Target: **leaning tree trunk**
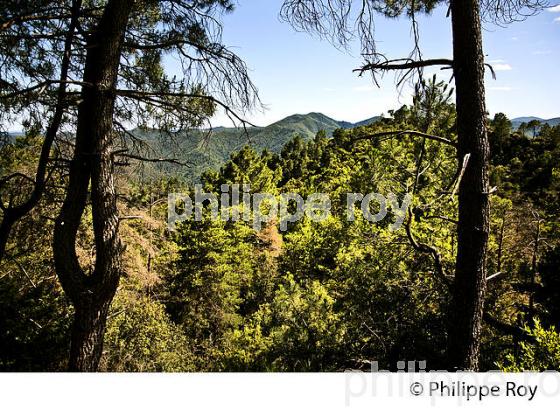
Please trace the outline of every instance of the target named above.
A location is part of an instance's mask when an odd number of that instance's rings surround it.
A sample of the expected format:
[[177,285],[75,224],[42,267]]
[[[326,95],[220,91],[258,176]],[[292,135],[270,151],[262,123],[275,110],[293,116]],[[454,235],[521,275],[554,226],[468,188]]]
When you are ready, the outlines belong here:
[[[116,198],[113,177],[113,161],[111,151],[113,135],[113,116],[120,58],[125,29],[134,0],[109,0],[98,25],[89,39],[83,79],[82,101],[79,106],[74,157],[70,166],[69,181],[65,199],[55,227],[53,247],[56,270],[64,290],[71,300],[75,309],[74,321],[71,338],[69,369],[75,371],[96,371],[101,359],[107,314],[118,285],[121,273],[120,258],[122,247],[118,237],[118,220]],[[93,272],[87,275],[80,266],[76,252],[76,237],[87,202],[88,188],[91,181],[91,203],[96,256]]]
[[73,0],[71,11],[71,18],[64,45],[64,53],[62,58],[59,78],[60,82],[57,93],[53,116],[47,129],[42,145],[36,172],[33,189],[29,197],[21,204],[4,209],[3,218],[0,224],[0,261],[1,263],[5,255],[6,248],[10,234],[15,224],[32,210],[38,203],[42,197],[46,188],[47,170],[51,149],[62,122],[66,104],[67,87],[66,83],[71,62],[72,46],[78,24],[82,4],[82,0]]
[[462,164],[466,155],[470,154],[459,188],[459,213],[457,258],[448,333],[448,357],[450,369],[478,370],[481,330],[486,283],[486,256],[489,231],[489,186],[488,175],[489,147],[487,134],[484,80],[484,62],[479,4],[479,0],[452,0],[451,5],[454,59],[454,74],[456,89],[456,97],[459,164]]

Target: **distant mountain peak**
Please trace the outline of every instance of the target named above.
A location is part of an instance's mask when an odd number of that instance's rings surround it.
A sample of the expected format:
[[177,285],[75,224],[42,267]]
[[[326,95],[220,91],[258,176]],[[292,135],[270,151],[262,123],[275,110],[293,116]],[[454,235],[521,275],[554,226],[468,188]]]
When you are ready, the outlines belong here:
[[[375,116],[355,123],[347,121],[339,121],[319,112],[309,112],[311,113],[304,114],[296,113],[284,118],[269,125],[268,127],[277,126],[283,126],[287,125],[291,126],[295,123],[307,124],[314,134],[316,132],[315,128],[323,129],[328,132],[332,132],[334,129],[341,128],[347,129],[362,126],[369,125],[379,120],[382,116]],[[322,126],[325,128],[320,128]]]

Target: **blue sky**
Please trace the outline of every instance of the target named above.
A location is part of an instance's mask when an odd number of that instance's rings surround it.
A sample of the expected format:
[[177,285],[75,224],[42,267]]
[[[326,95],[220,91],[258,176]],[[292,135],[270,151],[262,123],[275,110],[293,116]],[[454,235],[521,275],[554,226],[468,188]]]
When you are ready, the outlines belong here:
[[[361,60],[357,46],[349,53],[341,52],[328,43],[304,33],[298,33],[277,17],[282,0],[239,0],[235,12],[224,17],[224,42],[246,61],[251,71],[251,77],[259,89],[261,99],[267,107],[267,111],[251,113],[247,118],[257,125],[266,125],[295,113],[321,112],[337,120],[358,121],[375,115],[379,115],[410,101],[409,89],[399,92],[395,87],[394,75],[389,74],[380,82],[381,88],[375,87],[368,76],[360,78],[351,70],[360,65]],[[487,59],[497,71],[498,80],[486,79],[487,105],[490,113],[505,112],[510,118],[531,115],[547,118],[560,116],[560,7],[555,7],[521,22],[504,27],[485,26],[484,43]],[[451,58],[450,20],[445,17],[445,10],[441,9],[431,15],[420,19],[421,41],[425,58]],[[411,46],[410,27],[408,19],[389,20],[379,17],[376,24],[376,37],[379,50],[394,58],[407,56]],[[221,114],[212,121],[214,125],[231,125]],[[438,72],[442,79],[449,79],[449,71]]]

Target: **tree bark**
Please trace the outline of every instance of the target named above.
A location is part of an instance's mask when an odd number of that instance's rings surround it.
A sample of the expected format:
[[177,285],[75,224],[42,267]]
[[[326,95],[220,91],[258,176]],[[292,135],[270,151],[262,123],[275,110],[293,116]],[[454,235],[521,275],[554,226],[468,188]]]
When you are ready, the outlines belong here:
[[[121,260],[122,246],[118,236],[118,220],[116,196],[113,178],[114,165],[111,150],[113,135],[113,118],[118,72],[124,35],[131,10],[136,0],[109,0],[100,21],[89,39],[83,81],[92,86],[84,86],[82,90],[82,101],[79,106],[74,156],[70,168],[68,188],[60,214],[55,225],[53,247],[56,270],[64,290],[73,303],[75,310],[69,369],[73,371],[96,371],[101,358],[107,314],[118,285],[121,273]],[[91,181],[91,203],[96,256],[93,273],[86,275],[79,263],[76,252],[76,237],[88,198],[88,188]]]
[[457,256],[448,329],[448,362],[451,370],[462,369],[476,371],[479,365],[479,352],[484,300],[486,288],[486,256],[489,231],[489,185],[488,174],[489,146],[487,134],[484,80],[484,62],[479,4],[479,0],[452,0],[451,5],[454,59],[454,74],[456,89],[457,124],[458,140],[458,159],[461,164],[466,154],[471,155],[459,186],[459,211]]
[[106,321],[112,298],[111,299],[102,301],[94,300],[82,301],[74,306],[75,308],[74,321],[71,336],[71,345],[69,365],[69,370],[73,371],[92,372],[97,371],[102,354],[103,344],[103,340],[106,328]]

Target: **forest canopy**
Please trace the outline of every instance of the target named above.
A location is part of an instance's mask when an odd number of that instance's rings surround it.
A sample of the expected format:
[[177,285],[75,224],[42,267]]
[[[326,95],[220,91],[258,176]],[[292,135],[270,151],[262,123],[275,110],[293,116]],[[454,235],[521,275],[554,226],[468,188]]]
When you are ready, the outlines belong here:
[[[209,213],[202,222],[185,221],[173,235],[166,231],[166,192],[190,192],[193,183],[179,180],[172,175],[144,181],[133,173],[118,173],[117,184],[125,196],[119,205],[122,214],[139,216],[122,222],[125,274],[110,310],[101,369],[112,371],[338,371],[351,368],[366,368],[372,360],[394,370],[398,360],[412,357],[427,361],[429,368],[445,368],[444,345],[450,274],[455,253],[456,201],[445,190],[454,177],[453,147],[426,140],[423,173],[419,176],[409,226],[391,232],[389,222],[370,223],[358,215],[356,221],[348,222],[343,213],[334,212],[322,223],[303,218],[281,233],[276,220],[257,233],[250,221],[226,222],[211,219]],[[482,369],[530,370],[558,369],[558,257],[558,211],[560,127],[542,126],[535,137],[512,130],[508,118],[500,114],[488,120],[493,148],[491,181],[502,188],[494,194],[488,264],[489,287],[483,336]],[[248,146],[232,154],[230,160],[218,170],[201,176],[206,190],[219,193],[221,184],[250,184],[257,191],[279,195],[283,192],[329,192],[335,209],[345,206],[345,192],[394,192],[401,195],[415,183],[417,158],[423,142],[409,138],[366,139],[362,137],[395,129],[418,127],[424,120],[421,100],[391,112],[391,116],[368,126],[336,131],[331,139],[321,132],[310,141],[296,136],[277,153],[257,152]],[[56,205],[54,190],[20,225],[9,246],[10,255],[2,267],[2,328],[11,330],[2,336],[2,367],[7,370],[64,370],[72,310],[52,272],[50,216]],[[37,156],[40,140],[30,134],[2,147],[2,169],[7,173],[25,167],[29,159]],[[454,105],[443,101],[433,125],[454,140]],[[91,258],[91,234],[84,223],[78,235],[79,254],[86,265]],[[439,269],[431,253],[414,249],[407,234],[411,234],[418,246],[429,246],[439,251]]]

